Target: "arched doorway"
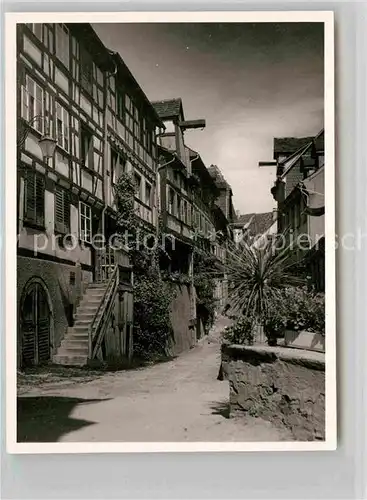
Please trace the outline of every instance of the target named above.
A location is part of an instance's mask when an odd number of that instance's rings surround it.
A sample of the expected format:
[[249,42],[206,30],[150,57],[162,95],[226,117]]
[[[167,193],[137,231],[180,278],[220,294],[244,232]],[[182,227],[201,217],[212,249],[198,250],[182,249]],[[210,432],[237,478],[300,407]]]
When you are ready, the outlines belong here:
[[23,295],[23,299],[21,302],[21,339],[22,353],[21,360],[22,366],[32,366],[45,363],[50,360],[51,352],[51,313],[47,290],[44,284],[38,280],[32,280],[25,288]]

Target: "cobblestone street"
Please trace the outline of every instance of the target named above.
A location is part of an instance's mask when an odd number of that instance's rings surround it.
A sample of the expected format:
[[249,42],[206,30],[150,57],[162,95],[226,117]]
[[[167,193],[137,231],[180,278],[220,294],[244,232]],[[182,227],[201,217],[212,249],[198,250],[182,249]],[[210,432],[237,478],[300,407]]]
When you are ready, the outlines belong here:
[[228,381],[217,381],[220,359],[219,331],[224,327],[221,318],[212,333],[195,348],[175,360],[142,369],[109,373],[92,381],[39,386],[28,391],[19,398],[21,413],[18,430],[19,440],[26,441],[110,442],[137,441],[276,441],[290,439],[286,432],[275,428],[271,424],[260,419],[228,419]]

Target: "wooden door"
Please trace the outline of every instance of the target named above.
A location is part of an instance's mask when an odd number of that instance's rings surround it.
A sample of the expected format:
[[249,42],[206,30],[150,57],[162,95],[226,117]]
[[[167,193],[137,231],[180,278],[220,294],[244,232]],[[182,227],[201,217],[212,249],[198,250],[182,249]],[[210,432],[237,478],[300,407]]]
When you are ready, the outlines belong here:
[[45,363],[50,360],[50,313],[46,293],[43,288],[39,283],[34,283],[28,290],[23,302],[21,314],[22,350],[22,366],[32,366]]

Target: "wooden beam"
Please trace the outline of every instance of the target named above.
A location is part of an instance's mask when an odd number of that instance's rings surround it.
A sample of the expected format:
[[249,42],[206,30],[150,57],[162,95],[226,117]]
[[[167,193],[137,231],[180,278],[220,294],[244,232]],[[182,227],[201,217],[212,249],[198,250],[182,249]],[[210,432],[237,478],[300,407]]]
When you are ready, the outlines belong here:
[[195,120],[183,121],[179,122],[179,126],[183,129],[188,129],[205,128],[206,124],[206,123],[205,119],[197,119],[199,120]]
[[277,162],[272,162],[260,161],[258,164],[259,167],[272,166],[276,166],[277,164]]

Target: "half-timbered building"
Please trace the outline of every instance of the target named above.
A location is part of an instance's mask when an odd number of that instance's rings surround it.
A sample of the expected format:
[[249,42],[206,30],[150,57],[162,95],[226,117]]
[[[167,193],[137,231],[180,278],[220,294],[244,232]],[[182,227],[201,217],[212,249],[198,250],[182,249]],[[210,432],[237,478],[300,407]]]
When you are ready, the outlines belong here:
[[[114,200],[113,188],[121,171],[131,171],[137,186],[135,204],[142,222],[154,227],[156,223],[156,143],[155,130],[161,123],[154,109],[119,55],[107,49],[89,24],[35,24],[17,25],[17,72],[18,80],[17,113],[18,230],[17,249],[18,259],[19,365],[34,365],[51,360],[61,363],[84,364],[93,357],[131,353],[132,309],[131,286],[131,270],[127,251],[111,251],[105,242],[113,228]],[[41,145],[47,141],[55,148],[51,155]]]

